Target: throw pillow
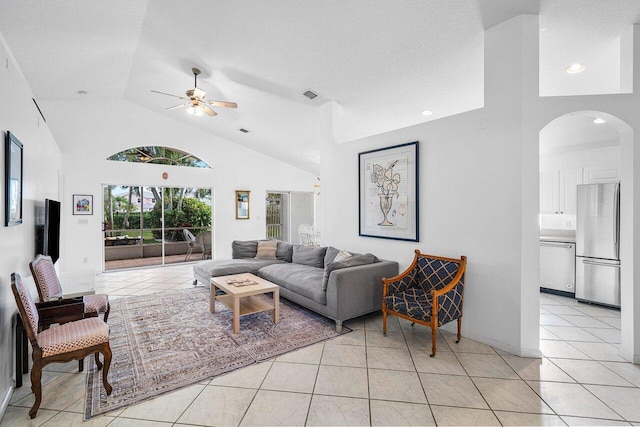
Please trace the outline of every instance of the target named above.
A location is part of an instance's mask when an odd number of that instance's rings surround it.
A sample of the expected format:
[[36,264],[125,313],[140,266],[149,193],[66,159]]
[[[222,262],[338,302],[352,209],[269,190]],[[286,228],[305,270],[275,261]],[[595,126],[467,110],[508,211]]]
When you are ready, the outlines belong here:
[[333,260],[332,262],[338,262],[343,261],[354,256],[351,253],[344,250],[341,250],[336,256]]
[[258,243],[255,239],[250,241],[232,241],[232,259],[254,258],[256,256]]
[[291,263],[292,261],[293,250],[294,244],[282,241],[278,241],[277,250],[276,255],[277,259],[285,261]]
[[298,264],[307,265],[319,268],[324,268],[324,258],[326,253],[327,247],[314,247],[308,246],[296,245],[293,249],[292,262]]
[[276,256],[278,241],[258,241],[257,247],[257,251],[255,259],[277,259]]
[[336,262],[332,262],[325,266],[322,285],[323,290],[326,291],[330,275],[332,271],[339,269],[356,266],[363,265],[371,264],[375,262],[377,258],[372,254],[368,253],[366,254],[358,255],[350,257],[342,261]]
[[334,260],[334,259],[340,251],[340,249],[338,249],[332,246],[328,246],[327,249],[324,259],[324,264],[325,266]]

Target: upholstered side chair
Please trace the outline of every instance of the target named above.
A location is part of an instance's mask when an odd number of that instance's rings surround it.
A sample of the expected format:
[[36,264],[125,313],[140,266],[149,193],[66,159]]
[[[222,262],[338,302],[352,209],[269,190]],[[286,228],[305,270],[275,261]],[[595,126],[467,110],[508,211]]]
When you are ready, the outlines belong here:
[[70,322],[40,331],[39,326],[39,315],[35,304],[29,293],[18,274],[14,273],[11,276],[11,286],[26,333],[32,347],[33,366],[31,373],[31,387],[35,397],[35,401],[29,412],[30,417],[34,419],[41,402],[42,396],[41,379],[43,367],[51,363],[64,363],[73,360],[79,360],[91,354],[103,353],[104,361],[104,366],[99,360],[96,354],[96,361],[98,370],[104,368],[102,374],[103,384],[108,396],[112,391],[112,387],[108,382],[107,377],[112,358],[112,354],[109,343],[109,329],[106,323],[96,317],[92,317]]
[[[44,302],[58,299],[63,297],[63,291],[54,267],[51,257],[43,255],[37,255],[35,259],[31,261],[29,265],[38,291],[40,302]],[[87,295],[83,297],[85,309],[85,317],[89,317],[98,316],[102,313],[104,322],[107,322],[108,317],[110,310],[108,295],[104,294],[96,294],[92,295]]]
[[432,336],[432,351],[430,356],[434,358],[436,351],[437,329],[441,326],[457,319],[457,344],[461,338],[461,325],[463,309],[464,276],[466,268],[466,256],[456,259],[423,254],[416,250],[413,263],[403,272],[395,277],[383,280],[383,298],[382,303],[383,325],[383,333],[386,334],[387,315],[391,314],[431,328]]

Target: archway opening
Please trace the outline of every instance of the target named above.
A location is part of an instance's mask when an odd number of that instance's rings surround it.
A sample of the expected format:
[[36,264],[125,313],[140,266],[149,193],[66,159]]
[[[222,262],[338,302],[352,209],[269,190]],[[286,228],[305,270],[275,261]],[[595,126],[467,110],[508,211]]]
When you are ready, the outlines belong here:
[[[540,337],[543,354],[552,341],[561,340],[566,341],[577,349],[587,353],[591,342],[608,347],[612,354],[618,354],[625,328],[634,327],[622,321],[625,310],[634,310],[625,303],[624,291],[633,287],[631,270],[633,255],[631,238],[629,232],[632,226],[628,218],[632,218],[631,198],[633,185],[632,172],[623,159],[632,152],[633,134],[632,128],[621,119],[603,111],[585,110],[568,113],[551,120],[539,133],[540,201],[541,250],[540,255],[540,286],[550,291],[541,294]],[[602,274],[589,264],[586,269],[580,264],[587,258],[580,258],[585,242],[581,240],[589,227],[576,227],[585,208],[578,203],[578,186],[615,182],[620,185],[619,200],[619,215],[612,224],[611,233],[617,247],[618,271],[610,275]],[[596,284],[611,285],[611,289],[615,289],[612,283],[616,277],[620,279],[615,302],[591,295],[585,296],[579,288],[588,280],[590,286]],[[545,246],[549,241],[572,243],[577,256],[572,267],[562,265],[561,256],[550,255],[552,250]],[[565,276],[553,283],[551,268],[562,268]],[[621,306],[616,317],[610,306]],[[571,341],[579,336],[582,341],[578,345]],[[576,296],[580,299],[594,302],[590,303],[578,302]],[[571,256],[564,256],[565,263],[569,263]],[[567,274],[572,268],[573,274],[569,280]],[[558,301],[570,302],[558,305]],[[592,211],[588,220],[593,220]],[[614,228],[619,227],[619,235]],[[570,250],[566,244],[563,249]]]

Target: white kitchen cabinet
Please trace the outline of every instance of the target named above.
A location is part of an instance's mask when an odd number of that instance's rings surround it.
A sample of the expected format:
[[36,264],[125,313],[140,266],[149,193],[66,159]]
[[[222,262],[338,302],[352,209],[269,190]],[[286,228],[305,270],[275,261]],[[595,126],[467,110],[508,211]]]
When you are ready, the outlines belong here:
[[576,201],[577,185],[582,183],[582,169],[570,169],[566,170],[553,170],[540,172],[540,214],[576,214]]

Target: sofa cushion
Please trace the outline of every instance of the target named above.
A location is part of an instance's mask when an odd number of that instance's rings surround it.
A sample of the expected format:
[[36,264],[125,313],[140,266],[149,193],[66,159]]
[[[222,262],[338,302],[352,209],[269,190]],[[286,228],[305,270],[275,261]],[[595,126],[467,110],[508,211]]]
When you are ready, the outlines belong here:
[[258,243],[255,239],[250,241],[232,241],[232,259],[253,258],[256,256]]
[[276,260],[272,260],[254,259],[249,259],[217,260],[213,260],[200,262],[194,265],[194,271],[195,273],[205,277],[214,277],[244,273],[251,273],[255,274],[259,269],[265,266],[277,263],[284,263],[284,261]]
[[278,243],[277,241],[258,241],[257,250],[255,257],[255,259],[277,259],[276,254]]
[[298,264],[306,265],[322,269],[324,266],[324,258],[326,253],[327,247],[316,247],[297,245],[293,247],[292,262]]
[[276,258],[290,263],[292,262],[293,248],[296,245],[286,242],[282,241],[278,241],[277,249],[276,254]]
[[340,249],[338,249],[332,246],[328,246],[326,252],[324,259],[324,264],[325,266],[331,262],[333,261],[340,251]]
[[293,263],[280,263],[263,267],[258,272],[259,276],[291,291],[292,292],[310,299],[320,304],[326,305],[326,293],[322,289],[322,285],[323,269],[306,265]]
[[363,265],[371,264],[376,262],[377,258],[372,254],[368,253],[366,254],[356,255],[348,258],[342,261],[331,262],[325,266],[323,275],[322,286],[323,291],[326,291],[330,275],[332,271],[339,269],[356,266]]

